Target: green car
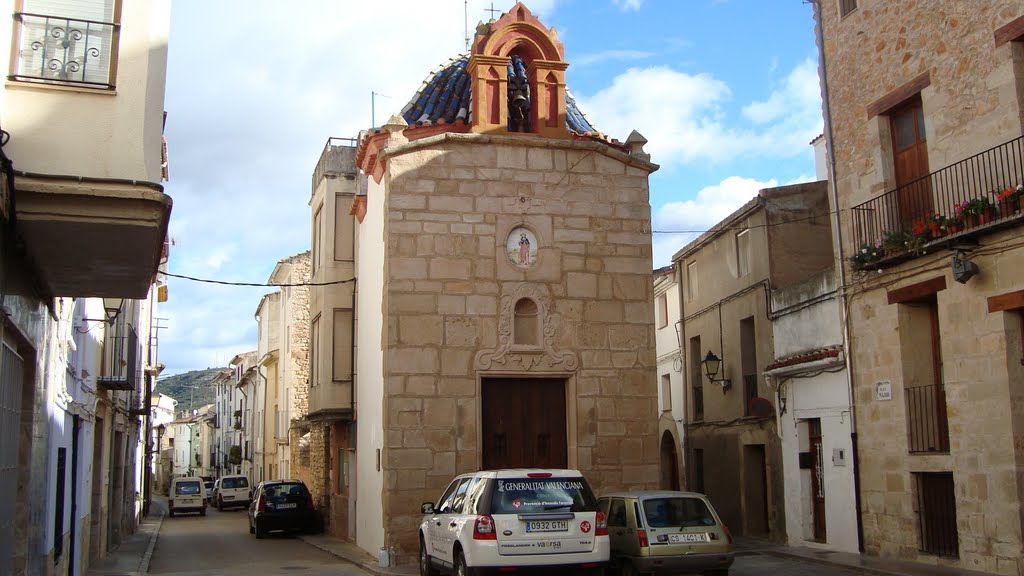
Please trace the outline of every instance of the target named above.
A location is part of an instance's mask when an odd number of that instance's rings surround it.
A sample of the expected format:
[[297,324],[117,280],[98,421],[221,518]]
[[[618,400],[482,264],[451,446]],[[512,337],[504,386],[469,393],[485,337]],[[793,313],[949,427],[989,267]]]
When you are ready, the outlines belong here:
[[734,559],[733,540],[728,528],[723,524],[709,501],[703,494],[677,491],[635,491],[604,495],[599,500],[599,507],[607,519],[611,550],[609,574],[620,573],[624,575],[698,573],[717,576],[727,575]]

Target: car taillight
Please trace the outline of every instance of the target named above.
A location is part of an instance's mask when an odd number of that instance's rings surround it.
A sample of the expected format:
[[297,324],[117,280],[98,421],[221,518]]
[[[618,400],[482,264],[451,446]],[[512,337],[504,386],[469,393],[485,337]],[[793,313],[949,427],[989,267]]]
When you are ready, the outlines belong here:
[[490,515],[481,515],[476,517],[474,523],[473,540],[496,540],[496,532],[493,519]]
[[596,516],[595,536],[608,536],[608,526],[607,519],[605,515],[602,511],[597,511]]
[[265,503],[263,494],[260,494],[257,501],[257,511],[261,512],[265,511]]
[[728,540],[729,544],[733,544],[733,538],[730,531],[727,526],[723,525],[723,529]]
[[646,531],[641,529],[637,531],[638,538],[640,547],[645,548],[649,547],[649,543]]

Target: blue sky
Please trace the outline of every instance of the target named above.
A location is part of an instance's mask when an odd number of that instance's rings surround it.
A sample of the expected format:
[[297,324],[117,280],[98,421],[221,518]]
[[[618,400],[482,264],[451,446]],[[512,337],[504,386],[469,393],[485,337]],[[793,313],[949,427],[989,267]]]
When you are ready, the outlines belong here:
[[[283,11],[281,2],[265,0],[219,0],[215,2],[181,1],[173,5],[166,96],[170,180],[164,185],[174,201],[170,230],[173,244],[169,265],[170,273],[228,282],[264,283],[278,260],[309,249],[311,173],[329,136],[352,137],[375,121],[378,125],[403,107],[429,72],[465,48],[465,12],[471,33],[477,22],[489,18],[490,2],[454,0],[377,0],[373,1],[301,0]],[[816,179],[811,141],[822,129],[811,5],[801,0],[539,0],[525,4],[558,33],[566,49],[568,87],[595,127],[623,141],[634,128],[649,140],[646,149],[662,168],[650,178],[653,230],[693,232],[654,235],[654,266],[666,266],[677,249],[751,198],[761,188]],[[229,286],[170,278],[170,300],[161,305],[160,359],[168,366],[165,375],[225,365],[235,354],[256,349],[255,311],[261,296],[272,288]],[[506,12],[514,2],[493,2],[495,7]]]

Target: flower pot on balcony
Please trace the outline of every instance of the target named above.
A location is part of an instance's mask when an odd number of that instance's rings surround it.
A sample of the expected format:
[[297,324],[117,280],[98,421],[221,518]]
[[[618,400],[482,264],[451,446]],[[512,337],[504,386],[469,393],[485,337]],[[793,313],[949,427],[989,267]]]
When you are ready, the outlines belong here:
[[1019,208],[1019,202],[1008,198],[1006,199],[1001,199],[998,203],[999,218],[1008,218],[1014,216]]
[[959,222],[951,222],[947,228],[949,234],[952,235],[959,233],[963,230],[963,225]]

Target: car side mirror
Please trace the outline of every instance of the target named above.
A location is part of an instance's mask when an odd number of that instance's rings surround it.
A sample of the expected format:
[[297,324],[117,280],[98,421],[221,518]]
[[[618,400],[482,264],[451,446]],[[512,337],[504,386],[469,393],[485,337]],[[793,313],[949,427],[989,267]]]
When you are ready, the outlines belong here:
[[434,503],[432,502],[426,502],[421,505],[421,512],[424,514],[435,514]]

